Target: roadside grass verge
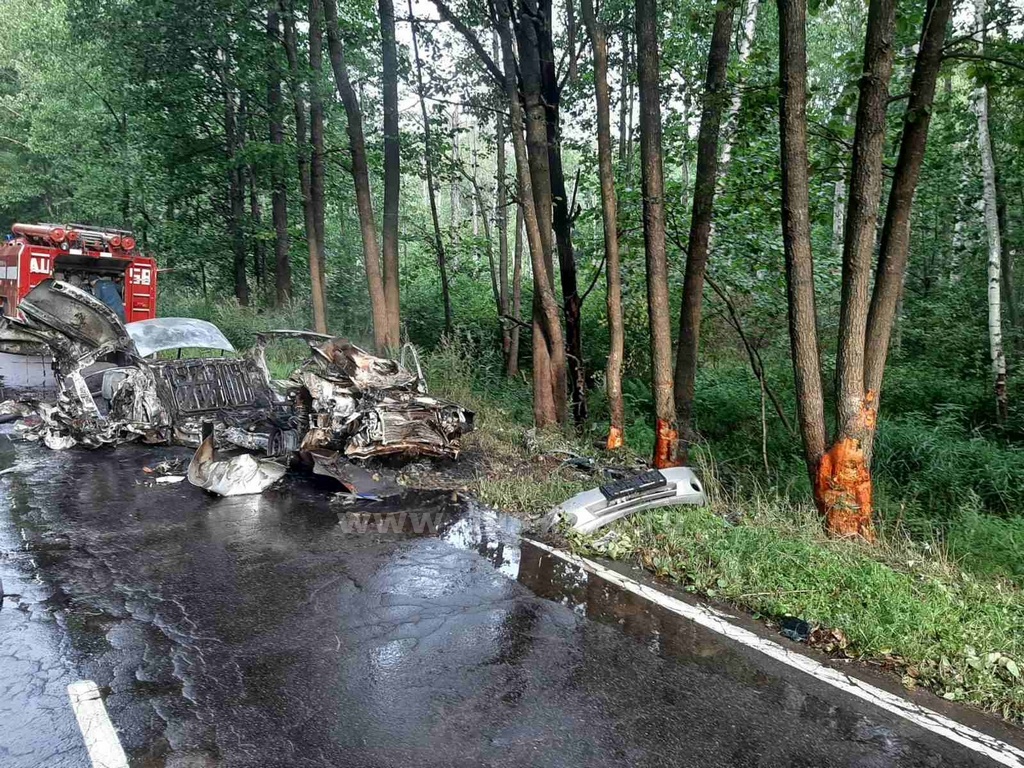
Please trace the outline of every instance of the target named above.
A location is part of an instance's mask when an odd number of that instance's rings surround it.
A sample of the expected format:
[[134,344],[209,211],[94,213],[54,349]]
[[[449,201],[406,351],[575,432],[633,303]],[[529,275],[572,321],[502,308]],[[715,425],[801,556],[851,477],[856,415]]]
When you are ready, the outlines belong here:
[[[965,497],[964,506],[945,515],[965,522],[951,539],[936,529],[911,530],[896,513],[880,521],[880,542],[872,546],[826,538],[815,509],[788,488],[767,487],[751,473],[730,472],[722,478],[706,445],[697,450],[697,462],[711,501],[707,508],[682,507],[653,511],[622,520],[594,536],[567,535],[569,547],[578,553],[634,563],[692,593],[723,600],[773,624],[788,616],[800,617],[819,630],[810,637],[820,649],[882,667],[899,675],[906,687],[924,686],[947,699],[968,703],[1024,724],[1024,598],[1019,585],[997,573],[971,568],[970,547],[984,564],[988,549],[1002,544],[1008,561],[1017,547],[1003,535],[1011,522],[981,512],[982,505]],[[455,399],[476,411],[478,429],[468,443],[482,461],[471,489],[483,502],[532,521],[578,491],[595,486],[600,480],[563,462],[569,456],[593,458],[602,463],[635,464],[640,457],[629,451],[612,457],[589,441],[553,431],[539,433],[531,428],[528,385],[504,378],[497,360],[468,354],[456,344],[445,345],[425,357],[432,392]]]
[[771,622],[794,615],[825,631],[811,635],[824,650],[877,664],[899,673],[906,687],[925,686],[947,699],[968,702],[1019,724],[1024,722],[1024,602],[1020,589],[1009,581],[970,574],[948,559],[942,549],[891,534],[875,546],[826,539],[814,509],[767,491],[735,498],[718,489],[707,508],[682,507],[648,512],[616,523],[610,530],[593,537],[569,536],[574,551],[636,563],[693,593],[727,601]]

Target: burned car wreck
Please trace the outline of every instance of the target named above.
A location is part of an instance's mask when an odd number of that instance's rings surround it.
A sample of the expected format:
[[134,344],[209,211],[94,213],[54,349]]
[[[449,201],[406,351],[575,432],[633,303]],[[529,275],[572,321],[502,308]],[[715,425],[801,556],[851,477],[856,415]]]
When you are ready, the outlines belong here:
[[[237,448],[281,461],[299,457],[316,466],[318,472],[345,481],[337,469],[344,462],[391,455],[457,458],[461,437],[472,429],[473,413],[455,404],[429,395],[414,349],[407,345],[401,362],[377,357],[341,338],[299,331],[276,331],[259,334],[251,352],[231,357],[233,347],[214,325],[192,319],[162,318],[124,325],[105,304],[71,284],[49,279],[32,290],[19,304],[25,320],[5,318],[0,323],[0,351],[26,354],[47,351],[52,357],[57,389],[55,402],[35,402],[36,415],[19,423],[20,434],[57,449],[79,445],[93,447],[130,442],[198,447],[208,438],[207,450]],[[309,355],[285,381],[272,381],[266,359],[267,346],[279,340],[300,340],[308,345]],[[181,357],[183,348],[211,350],[222,356]],[[403,360],[412,357],[411,369]]]

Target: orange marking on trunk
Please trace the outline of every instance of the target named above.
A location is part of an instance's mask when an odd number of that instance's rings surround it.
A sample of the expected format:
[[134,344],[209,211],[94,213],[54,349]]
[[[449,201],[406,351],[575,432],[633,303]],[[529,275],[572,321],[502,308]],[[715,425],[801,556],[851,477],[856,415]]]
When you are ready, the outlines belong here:
[[653,466],[659,469],[673,467],[681,465],[678,455],[678,432],[667,420],[657,419],[656,424],[656,440],[654,450]]
[[613,451],[623,447],[624,443],[624,437],[622,428],[617,426],[612,425],[609,429],[606,445],[606,450]]
[[873,542],[875,538],[872,520],[872,485],[870,473],[859,441],[848,436],[838,441],[824,455],[819,463],[815,493],[820,510],[825,517],[827,533],[842,538],[861,538]]

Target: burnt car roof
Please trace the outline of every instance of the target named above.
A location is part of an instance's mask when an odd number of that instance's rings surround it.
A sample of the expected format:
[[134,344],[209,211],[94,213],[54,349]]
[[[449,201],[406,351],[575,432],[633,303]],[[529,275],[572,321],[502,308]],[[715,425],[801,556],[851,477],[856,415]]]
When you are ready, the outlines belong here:
[[162,317],[128,323],[125,327],[140,356],[147,357],[162,351],[185,348],[211,349],[234,353],[237,350],[214,323],[192,318]]

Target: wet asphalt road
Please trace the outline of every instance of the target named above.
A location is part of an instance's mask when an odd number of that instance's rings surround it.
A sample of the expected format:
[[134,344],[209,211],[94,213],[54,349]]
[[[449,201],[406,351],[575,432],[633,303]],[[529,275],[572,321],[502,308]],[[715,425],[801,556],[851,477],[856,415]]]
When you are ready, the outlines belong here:
[[589,583],[531,547],[519,547],[516,521],[467,508],[443,495],[413,497],[401,507],[406,516],[381,518],[384,532],[350,510],[382,511],[372,503],[332,509],[325,492],[298,478],[260,497],[215,500],[188,485],[152,485],[140,468],[176,451],[127,446],[111,451],[56,453],[0,435],[0,468],[16,467],[0,478],[0,575],[9,594],[0,610],[0,767],[88,766],[64,688],[73,679],[93,679],[105,690],[107,708],[134,766],[645,766],[991,766],[991,762],[896,718],[705,635],[703,630],[668,616],[659,616],[601,584]]

